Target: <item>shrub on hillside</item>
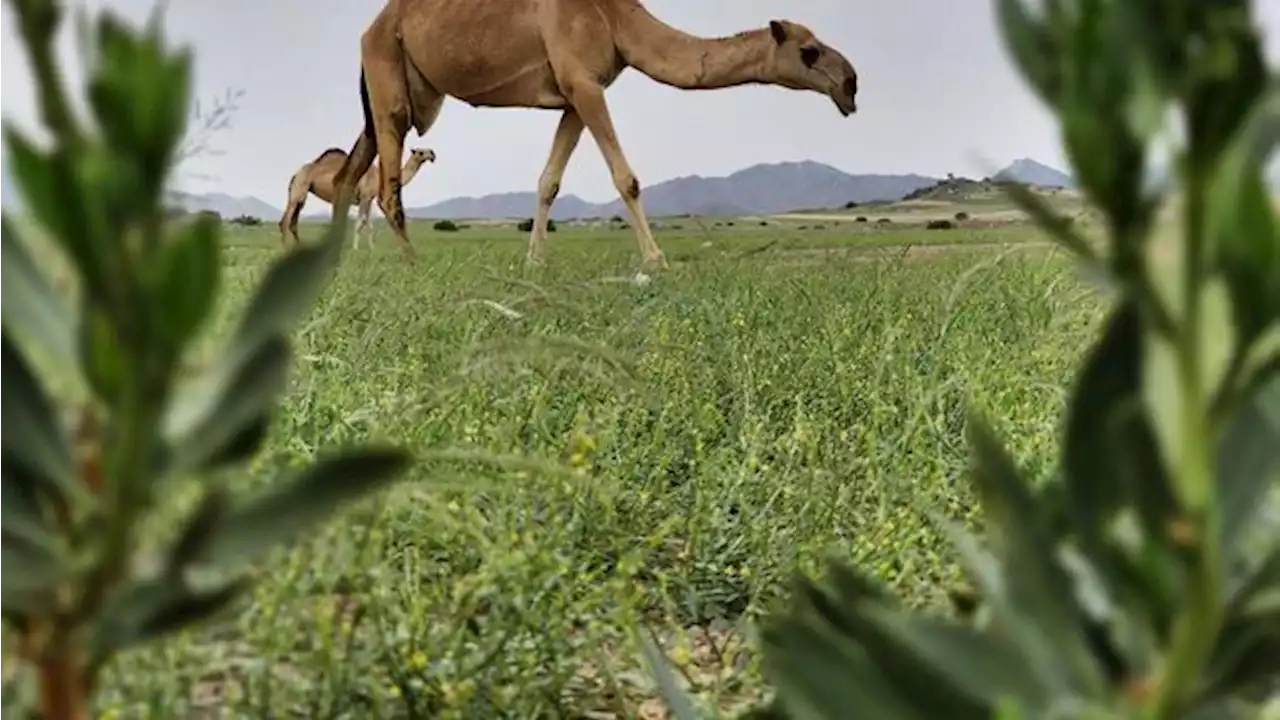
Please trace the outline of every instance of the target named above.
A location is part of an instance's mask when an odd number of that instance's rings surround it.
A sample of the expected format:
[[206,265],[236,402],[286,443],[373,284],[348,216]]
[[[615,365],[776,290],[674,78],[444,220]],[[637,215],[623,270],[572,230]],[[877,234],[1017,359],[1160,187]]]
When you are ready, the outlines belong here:
[[243,226],[257,226],[262,224],[262,219],[251,215],[242,214],[230,220],[229,222],[234,225]]
[[[527,218],[519,223],[517,226],[517,230],[524,232],[532,232],[534,220],[531,218]],[[547,227],[547,232],[556,232],[557,228],[554,220],[548,218]]]
[[891,224],[892,220],[889,218],[880,218],[876,220],[876,224]]
[[844,209],[853,209],[858,207],[859,203],[855,201],[849,201],[844,204]]
[[[82,27],[95,35],[87,79],[89,102],[74,102],[63,93],[67,77],[53,46],[64,8],[50,0],[10,4],[32,67],[45,138],[39,143],[8,125],[4,141],[13,176],[42,231],[19,238],[27,226],[4,212],[3,392],[4,418],[3,621],[16,652],[7,655],[3,692],[4,716],[72,720],[99,715],[90,698],[108,662],[127,649],[167,637],[227,610],[269,567],[270,551],[289,543],[341,505],[385,484],[406,469],[409,455],[391,448],[349,447],[338,453],[321,448],[280,477],[247,479],[249,464],[272,431],[280,400],[288,389],[294,332],[316,301],[339,259],[349,219],[343,212],[322,242],[299,247],[275,260],[218,348],[205,341],[225,284],[218,213],[200,212],[187,222],[166,224],[160,195],[182,143],[191,77],[189,54],[168,48],[158,22],[136,31],[107,10]],[[36,259],[59,255],[76,277],[82,300],[72,303],[57,290]],[[143,532],[173,525],[160,542]],[[88,124],[68,109],[87,107]],[[198,347],[202,361],[188,364]]]
[[855,218],[855,222],[860,223],[866,223],[869,219],[865,216],[858,216]]
[[434,231],[445,232],[456,232],[459,230],[459,226],[451,220],[443,219],[435,222],[432,227]]
[[935,219],[927,222],[926,229],[930,230],[953,229],[954,225],[951,220],[943,219]]
[[954,219],[957,221],[964,221],[968,220],[970,216],[967,212],[961,211],[955,214]]

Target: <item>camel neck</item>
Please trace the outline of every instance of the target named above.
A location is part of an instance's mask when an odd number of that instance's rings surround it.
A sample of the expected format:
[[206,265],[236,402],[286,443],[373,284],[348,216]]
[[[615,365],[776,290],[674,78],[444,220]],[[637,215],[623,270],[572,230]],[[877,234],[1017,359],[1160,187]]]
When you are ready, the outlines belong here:
[[705,38],[692,35],[667,25],[637,6],[617,27],[619,47],[627,63],[656,81],[682,89],[715,89],[751,83],[769,82],[763,72],[774,43],[768,29],[752,30],[725,37]]
[[420,169],[423,164],[410,161],[405,163],[402,170],[402,177],[401,181],[402,185],[407,185],[414,177]]

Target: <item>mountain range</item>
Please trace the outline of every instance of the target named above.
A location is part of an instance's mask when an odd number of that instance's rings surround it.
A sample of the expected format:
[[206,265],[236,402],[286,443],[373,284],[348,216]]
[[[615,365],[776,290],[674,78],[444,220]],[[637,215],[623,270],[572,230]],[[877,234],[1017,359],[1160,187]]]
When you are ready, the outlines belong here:
[[[724,177],[683,176],[644,188],[643,201],[648,215],[655,217],[689,214],[703,216],[735,216],[838,207],[853,203],[898,200],[918,189],[935,185],[940,179],[916,174],[851,174],[817,161],[803,161],[753,165]],[[529,217],[536,206],[536,193],[530,191],[492,194],[479,197],[457,197],[427,206],[406,208],[406,215],[415,218],[456,219],[496,219]],[[212,210],[225,217],[248,215],[274,221],[283,211],[254,196],[235,196],[220,192],[206,193],[171,192],[169,204],[191,211]],[[993,179],[1056,187],[1070,187],[1073,183],[1068,175],[1025,157],[1002,169]],[[571,194],[558,197],[550,213],[556,220],[627,215],[620,199],[596,204]],[[3,175],[3,204],[11,208],[20,201],[6,171]],[[310,216],[327,216],[328,209],[312,198]]]

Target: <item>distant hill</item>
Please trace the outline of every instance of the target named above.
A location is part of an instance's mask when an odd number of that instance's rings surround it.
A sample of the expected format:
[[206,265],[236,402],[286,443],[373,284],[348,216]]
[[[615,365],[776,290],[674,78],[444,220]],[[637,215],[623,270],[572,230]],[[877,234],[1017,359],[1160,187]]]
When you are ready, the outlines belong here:
[[[849,202],[898,199],[915,189],[933,184],[936,179],[917,175],[853,175],[818,162],[805,161],[755,165],[723,177],[684,176],[643,188],[643,202],[648,215],[655,217],[688,214],[704,216],[776,213],[805,208],[839,207]],[[517,218],[531,215],[536,204],[536,193],[530,191],[451,199],[430,206],[409,208],[405,211],[409,217],[462,219],[469,218]],[[602,203],[590,203],[575,195],[566,195],[558,198],[551,211],[551,217],[560,220],[582,217],[625,216],[625,207],[620,199]]]
[[[936,194],[936,189],[957,179],[942,179],[913,174],[851,174],[819,162],[805,161],[753,165],[724,177],[684,176],[644,188],[644,206],[651,217],[682,215],[723,216],[778,213],[797,210],[841,207],[851,202],[893,201],[923,193]],[[455,197],[429,206],[406,208],[406,215],[415,218],[483,219],[523,218],[531,216],[537,201],[535,192],[500,193],[476,197]],[[175,191],[169,194],[169,204],[191,211],[212,210],[227,218],[248,215],[271,221],[281,216],[282,210],[254,196],[234,196],[223,193],[192,193]],[[1025,157],[1014,162],[995,175],[993,179],[1056,187],[1072,187],[1070,176]],[[558,198],[550,214],[556,220],[590,217],[627,216],[620,199],[596,204],[569,193]],[[12,178],[3,173],[3,202],[6,209],[21,206]],[[328,218],[329,208],[312,198],[304,218]]]
[[171,191],[168,196],[168,205],[181,208],[191,212],[211,210],[228,219],[244,215],[256,217],[266,220],[278,219],[283,211],[253,196],[233,196],[222,193],[195,194],[178,191]]
[[1022,158],[1015,161],[994,175],[993,179],[997,181],[1010,181],[1023,184],[1047,187],[1069,188],[1074,187],[1074,182],[1070,176],[1060,171],[1028,158]]

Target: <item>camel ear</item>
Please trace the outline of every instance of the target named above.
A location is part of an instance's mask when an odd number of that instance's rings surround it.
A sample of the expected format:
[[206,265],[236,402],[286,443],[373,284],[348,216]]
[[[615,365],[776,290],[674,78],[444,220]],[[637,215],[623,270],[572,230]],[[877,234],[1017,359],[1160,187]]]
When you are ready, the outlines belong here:
[[775,20],[771,20],[769,24],[771,33],[776,43],[779,45],[783,44],[787,38],[787,32],[786,28],[781,21]]

